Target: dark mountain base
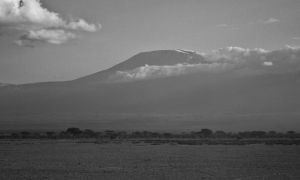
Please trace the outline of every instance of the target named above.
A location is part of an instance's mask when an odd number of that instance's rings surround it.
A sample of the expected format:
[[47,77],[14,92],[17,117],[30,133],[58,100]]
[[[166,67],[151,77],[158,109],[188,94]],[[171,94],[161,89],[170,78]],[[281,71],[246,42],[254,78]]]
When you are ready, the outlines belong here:
[[0,123],[1,130],[62,130],[71,127],[78,127],[82,129],[107,130],[107,129],[120,130],[136,130],[171,131],[196,131],[206,127],[215,130],[235,131],[260,130],[268,131],[273,130],[285,132],[290,130],[299,131],[300,127],[298,126],[300,117],[300,113],[270,114],[246,114],[242,115],[224,114],[205,115],[195,114],[138,114],[103,114],[81,113],[67,113],[63,114],[49,114],[31,115],[27,116],[22,114],[16,115],[10,115],[4,116]]

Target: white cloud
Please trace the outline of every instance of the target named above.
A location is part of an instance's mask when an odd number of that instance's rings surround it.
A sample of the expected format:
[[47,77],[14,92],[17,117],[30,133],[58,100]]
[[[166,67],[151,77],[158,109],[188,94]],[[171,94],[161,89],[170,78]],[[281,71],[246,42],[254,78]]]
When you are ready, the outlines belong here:
[[61,26],[64,22],[59,16],[57,13],[51,12],[41,6],[41,3],[37,0],[1,0],[0,3],[0,19],[1,23],[13,24],[22,28],[21,25],[36,26],[40,26],[45,27],[50,26]]
[[82,30],[90,32],[95,32],[101,28],[101,25],[99,24],[100,25],[90,24],[85,21],[86,20],[80,19],[79,20],[70,22],[70,23],[66,25],[66,29],[67,28],[75,30],[81,29]]
[[192,73],[213,73],[215,74],[227,72],[233,72],[242,75],[253,75],[267,73],[287,73],[300,71],[300,48],[296,47],[286,46],[285,48],[269,51],[262,49],[248,49],[237,47],[229,47],[216,50],[206,53],[199,53],[198,55],[203,57],[206,63],[192,64],[187,63],[161,66],[153,65],[146,65],[133,69],[125,71],[118,71],[110,77],[109,81],[127,81],[149,79],[173,76],[175,76]]
[[300,40],[300,37],[294,37],[291,39],[296,40]]
[[276,18],[272,17],[268,19],[262,19],[254,21],[247,23],[249,25],[263,24],[266,25],[272,24],[280,22],[280,20]]
[[117,71],[115,75],[111,76],[111,81],[135,80],[150,79],[163,77],[176,76],[185,74],[190,73],[202,72],[217,73],[233,68],[233,66],[229,64],[223,63],[212,63],[210,64],[182,64],[170,65],[160,66],[150,65],[152,66],[146,65],[132,70],[126,71]]
[[[83,19],[73,20],[66,20],[61,17],[58,13],[50,11],[43,7],[40,0],[0,0],[0,23],[1,27],[7,30],[15,30],[19,31],[24,34],[26,34],[21,37],[28,37],[28,39],[43,39],[47,42],[55,44],[59,44],[75,37],[74,35],[74,31],[78,31],[95,32],[101,28],[101,25],[91,24],[87,22]],[[21,44],[22,38],[17,41]]]
[[263,65],[268,66],[273,66],[273,63],[271,62],[267,62],[267,61],[263,63]]
[[231,27],[227,24],[219,24],[217,25],[216,26],[216,27],[223,28]]
[[40,29],[42,30],[38,30],[34,31],[34,30],[29,31],[29,33],[24,35],[21,37],[22,41],[32,41],[30,42],[38,41],[47,42],[53,44],[61,44],[69,40],[69,39],[73,39],[77,37],[76,36],[74,33],[63,31],[65,30],[54,30]]
[[239,30],[239,28],[237,27],[232,26],[234,25],[224,24],[220,24],[216,25],[217,28],[221,28],[231,30]]
[[279,20],[275,18],[270,18],[262,22],[265,24],[270,24],[279,22]]

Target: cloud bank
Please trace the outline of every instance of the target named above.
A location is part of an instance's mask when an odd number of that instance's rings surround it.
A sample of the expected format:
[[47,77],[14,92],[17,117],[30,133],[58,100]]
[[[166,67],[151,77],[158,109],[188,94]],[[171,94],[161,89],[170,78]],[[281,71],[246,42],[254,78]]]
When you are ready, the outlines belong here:
[[262,22],[265,24],[271,24],[279,22],[279,20],[275,18],[270,18]]
[[53,44],[61,44],[69,40],[77,37],[77,32],[94,32],[98,31],[101,27],[101,25],[92,24],[87,22],[83,19],[71,20],[66,20],[61,17],[58,13],[51,11],[43,7],[40,0],[0,0],[0,23],[2,30],[19,32],[22,34],[16,42],[20,45],[22,45],[39,41],[45,42]]
[[[236,75],[254,75],[272,73],[294,73],[300,71],[300,47],[295,47],[287,46],[281,49],[270,51],[262,49],[248,49],[237,47],[229,47],[220,49],[207,53],[197,53],[197,55],[201,56],[205,59],[205,63],[193,64],[187,63],[161,66],[153,65],[146,65],[133,69],[125,71],[117,71],[108,79],[113,82],[118,81],[131,81],[176,76],[193,73],[208,73],[219,74],[229,72],[236,73]],[[189,58],[188,53],[186,56],[187,62]]]
[[32,30],[30,31],[26,34],[21,37],[20,38],[19,42],[22,43],[25,41],[42,41],[54,44],[61,44],[67,41],[67,40],[76,38],[76,36],[74,33],[63,31],[65,30],[52,30],[42,29],[40,30],[32,31]]

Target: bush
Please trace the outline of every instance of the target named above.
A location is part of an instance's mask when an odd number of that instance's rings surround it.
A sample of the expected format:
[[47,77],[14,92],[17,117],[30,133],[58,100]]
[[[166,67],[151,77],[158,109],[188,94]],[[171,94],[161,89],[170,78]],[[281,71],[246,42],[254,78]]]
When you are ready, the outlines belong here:
[[83,137],[88,138],[95,138],[97,134],[93,131],[89,129],[87,129],[82,132],[83,136]]
[[76,137],[80,135],[82,132],[79,128],[68,128],[66,131],[66,133]]
[[53,131],[49,132],[46,132],[47,138],[54,138],[55,136],[55,132],[51,132]]

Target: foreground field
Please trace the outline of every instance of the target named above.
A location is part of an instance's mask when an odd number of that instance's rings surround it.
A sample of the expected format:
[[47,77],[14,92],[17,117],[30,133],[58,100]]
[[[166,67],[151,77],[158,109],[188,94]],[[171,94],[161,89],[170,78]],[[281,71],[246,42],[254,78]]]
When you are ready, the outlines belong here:
[[155,179],[189,180],[196,179],[236,179],[243,180],[262,179],[279,180],[300,179],[300,146],[285,146],[277,145],[273,146],[261,145],[245,145],[241,146],[221,145],[174,145],[170,144],[154,145],[141,143],[137,144],[127,143],[116,144],[112,143],[104,144],[86,143],[62,140],[51,141],[47,140],[7,141],[0,141],[0,179],[105,179],[103,180],[118,179],[142,180]]

